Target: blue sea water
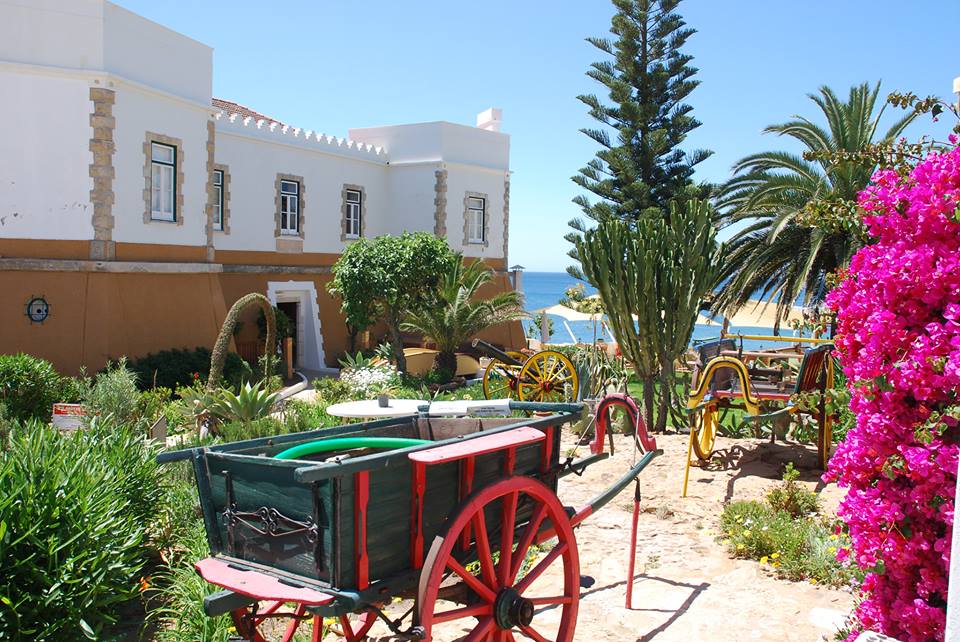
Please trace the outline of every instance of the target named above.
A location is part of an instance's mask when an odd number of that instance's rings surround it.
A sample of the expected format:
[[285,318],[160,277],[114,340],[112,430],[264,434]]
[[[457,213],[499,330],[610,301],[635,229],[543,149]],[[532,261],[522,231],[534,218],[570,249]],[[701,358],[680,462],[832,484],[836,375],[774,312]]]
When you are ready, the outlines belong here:
[[[596,290],[588,283],[579,281],[564,272],[531,272],[523,272],[521,286],[524,296],[524,307],[532,316],[535,311],[557,304],[568,288],[581,283],[584,287],[586,295],[596,294]],[[550,315],[553,321],[552,343],[572,343],[575,336],[577,342],[590,343],[594,339],[595,324],[590,321],[566,321],[566,325],[561,317]],[[716,325],[696,325],[692,338],[694,343],[719,337],[720,329],[719,318]],[[768,335],[773,332],[770,328],[731,326],[730,331],[736,333],[758,335]],[[744,342],[744,349],[757,349],[778,345],[772,341],[767,343],[749,340]],[[611,340],[609,333],[596,324],[597,337]],[[527,319],[522,322],[528,335],[531,321]],[[567,325],[574,336],[570,336]]]

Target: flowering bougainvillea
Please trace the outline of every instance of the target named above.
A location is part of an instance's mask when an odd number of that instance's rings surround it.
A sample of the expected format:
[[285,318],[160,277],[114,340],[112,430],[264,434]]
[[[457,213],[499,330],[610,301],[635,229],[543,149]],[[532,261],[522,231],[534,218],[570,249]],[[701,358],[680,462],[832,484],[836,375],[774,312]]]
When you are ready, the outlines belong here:
[[905,178],[893,171],[880,170],[859,197],[866,225],[875,242],[857,252],[844,279],[827,300],[838,313],[837,349],[850,385],[856,422],[832,459],[826,477],[850,489],[838,512],[848,525],[853,547],[840,555],[868,570],[863,586],[863,599],[856,612],[862,626],[908,642],[943,640],[960,429],[960,219],[960,149],[928,156]]

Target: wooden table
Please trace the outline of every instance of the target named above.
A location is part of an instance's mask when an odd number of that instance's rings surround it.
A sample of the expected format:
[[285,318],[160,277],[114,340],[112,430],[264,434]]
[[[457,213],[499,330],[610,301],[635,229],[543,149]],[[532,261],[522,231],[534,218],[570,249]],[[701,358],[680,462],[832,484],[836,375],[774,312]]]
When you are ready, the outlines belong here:
[[377,399],[345,402],[331,405],[327,407],[326,411],[329,415],[346,418],[372,418],[372,419],[416,415],[419,407],[428,403],[424,400],[412,399],[391,399],[390,399],[387,407],[381,407]]

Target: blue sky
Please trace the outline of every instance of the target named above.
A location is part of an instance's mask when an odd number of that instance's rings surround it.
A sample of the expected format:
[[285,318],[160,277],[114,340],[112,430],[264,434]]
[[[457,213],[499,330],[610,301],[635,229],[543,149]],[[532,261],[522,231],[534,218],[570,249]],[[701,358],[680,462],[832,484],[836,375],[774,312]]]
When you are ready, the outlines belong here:
[[[360,0],[355,2],[211,0],[201,2],[120,0],[118,4],[214,47],[214,95],[241,103],[294,125],[343,136],[349,128],[437,120],[474,124],[477,113],[493,105],[504,109],[504,131],[511,134],[512,158],[510,261],[534,270],[561,271],[567,264],[566,222],[580,213],[571,200],[579,191],[569,178],[592,157],[596,146],[577,130],[593,124],[575,95],[603,90],[583,74],[600,53],[584,41],[585,36],[607,34],[613,5],[603,0],[488,0],[481,2]],[[711,148],[715,154],[698,168],[697,180],[724,181],[737,158],[766,149],[795,149],[785,140],[759,134],[763,127],[800,114],[815,117],[816,108],[805,96],[825,83],[844,95],[853,83],[883,80],[882,94],[894,89],[949,97],[953,78],[960,75],[956,28],[960,20],[960,2],[951,0],[806,0],[802,3],[764,0],[685,0],[679,12],[697,32],[687,43],[702,85],[688,98],[703,125],[688,138],[689,148]],[[944,138],[947,124],[923,120],[913,125],[909,134],[935,133]]]

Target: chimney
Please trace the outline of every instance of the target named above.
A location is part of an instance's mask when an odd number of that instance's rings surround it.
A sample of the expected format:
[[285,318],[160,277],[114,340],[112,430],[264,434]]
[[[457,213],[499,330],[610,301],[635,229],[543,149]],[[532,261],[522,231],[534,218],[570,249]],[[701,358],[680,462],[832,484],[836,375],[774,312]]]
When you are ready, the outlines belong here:
[[502,123],[502,109],[498,108],[490,108],[477,115],[476,127],[488,131],[500,132]]

